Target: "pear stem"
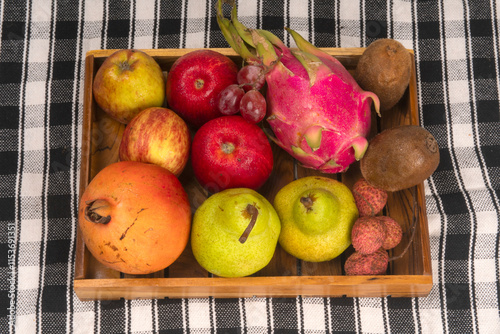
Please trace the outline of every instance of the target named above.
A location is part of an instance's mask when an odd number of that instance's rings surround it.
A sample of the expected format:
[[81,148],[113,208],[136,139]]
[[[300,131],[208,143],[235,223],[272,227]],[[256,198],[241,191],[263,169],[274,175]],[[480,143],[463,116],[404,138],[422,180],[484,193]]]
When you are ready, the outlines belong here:
[[108,224],[111,220],[111,216],[102,214],[109,211],[109,204],[106,200],[96,199],[98,200],[89,201],[84,204],[88,205],[85,208],[85,219],[90,222],[100,224]]
[[247,227],[241,236],[240,235],[239,242],[242,244],[246,241],[256,222],[259,212],[257,208],[254,205],[248,204],[246,208],[246,212],[250,215],[251,215],[251,219]]

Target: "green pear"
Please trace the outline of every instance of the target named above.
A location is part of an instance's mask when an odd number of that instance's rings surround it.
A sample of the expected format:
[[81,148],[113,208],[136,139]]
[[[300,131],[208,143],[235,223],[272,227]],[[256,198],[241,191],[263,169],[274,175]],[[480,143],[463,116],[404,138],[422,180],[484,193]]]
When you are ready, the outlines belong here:
[[305,261],[316,262],[328,261],[340,255],[351,243],[351,229],[358,216],[358,212],[354,198],[349,188],[342,183],[326,177],[311,176],[298,179],[289,183],[278,192],[274,201],[274,206],[280,219],[282,227],[279,242],[281,246],[285,251],[298,258]]
[[251,275],[266,266],[270,261],[274,254],[281,228],[279,218],[273,206],[261,195],[252,189],[244,188],[233,188],[216,193],[203,202],[194,214],[191,235],[191,245],[194,256],[200,265],[208,271],[216,275],[224,277],[239,277]]

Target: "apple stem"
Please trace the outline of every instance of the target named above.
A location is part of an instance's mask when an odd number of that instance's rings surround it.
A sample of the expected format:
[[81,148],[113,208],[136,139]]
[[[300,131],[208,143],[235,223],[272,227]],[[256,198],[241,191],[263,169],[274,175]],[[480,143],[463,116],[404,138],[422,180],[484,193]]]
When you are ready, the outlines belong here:
[[196,89],[202,89],[204,85],[204,80],[202,79],[198,79],[195,81],[195,85]]
[[122,61],[119,66],[122,71],[127,71],[131,69],[130,63],[127,61]]
[[103,224],[108,224],[111,220],[111,216],[108,214],[110,210],[109,204],[106,200],[99,199],[91,201],[87,201],[85,204],[87,205],[85,209],[85,219],[90,222],[94,223]]
[[246,212],[250,215],[251,215],[251,219],[247,227],[239,239],[239,242],[243,244],[247,239],[255,224],[259,213],[258,209],[253,205],[249,204],[248,204],[246,208]]
[[226,142],[221,144],[221,150],[226,154],[230,154],[234,151],[235,147],[234,144],[230,143],[231,142],[227,143]]

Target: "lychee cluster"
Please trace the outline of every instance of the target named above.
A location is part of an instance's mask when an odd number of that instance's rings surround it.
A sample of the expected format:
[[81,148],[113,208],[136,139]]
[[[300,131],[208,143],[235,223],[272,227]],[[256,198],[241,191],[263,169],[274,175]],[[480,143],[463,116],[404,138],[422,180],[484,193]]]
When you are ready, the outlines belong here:
[[352,244],[355,251],[346,261],[344,268],[347,275],[374,275],[383,274],[387,269],[389,259],[387,251],[397,246],[400,242],[402,238],[402,229],[398,222],[387,216],[364,216],[357,219],[353,226],[351,233]]
[[386,191],[375,187],[368,183],[364,178],[360,178],[353,186],[352,191],[360,216],[373,216],[380,212],[386,204],[388,196]]

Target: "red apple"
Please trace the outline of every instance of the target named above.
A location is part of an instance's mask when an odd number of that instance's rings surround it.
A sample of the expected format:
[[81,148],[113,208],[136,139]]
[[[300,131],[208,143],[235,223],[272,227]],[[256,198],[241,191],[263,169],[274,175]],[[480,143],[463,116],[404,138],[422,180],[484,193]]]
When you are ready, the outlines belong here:
[[189,239],[191,224],[191,210],[187,195],[178,179],[169,171],[156,165],[137,162],[126,161],[111,164],[100,171],[87,186],[80,200],[78,219],[79,225],[86,247],[97,260],[106,266],[118,271],[131,274],[147,274],[166,268],[178,258],[185,248]]
[[237,83],[237,75],[238,69],[235,63],[227,57],[215,51],[202,49],[190,52],[177,59],[172,66],[167,76],[166,91],[167,102],[169,107],[176,112],[188,123],[197,128],[210,120],[224,115],[218,109],[218,96],[221,91],[229,85]]
[[152,107],[142,111],[135,117],[131,121],[125,128],[119,150],[119,156],[122,161],[126,160],[142,162],[155,164],[165,168],[177,176],[181,174],[188,160],[191,139],[189,130],[186,124],[176,113],[171,110],[166,108]]
[[223,116],[210,121],[203,125],[196,133],[193,140],[191,159],[195,176],[202,186],[213,193],[230,188],[248,188],[256,190],[267,180],[271,173],[273,166],[273,156],[270,144],[263,130],[258,126],[247,121],[240,116]]
[[150,56],[144,52],[138,50],[128,49],[123,49],[115,52],[105,59],[103,63],[99,68],[95,76],[93,86],[93,92],[96,104],[113,118],[118,121],[126,124],[137,114],[144,109],[151,107],[159,107],[163,105],[165,98],[165,82],[162,70],[156,61]]

